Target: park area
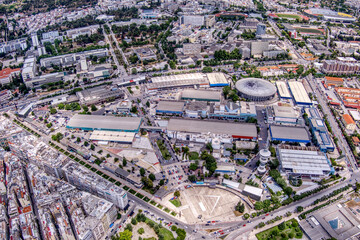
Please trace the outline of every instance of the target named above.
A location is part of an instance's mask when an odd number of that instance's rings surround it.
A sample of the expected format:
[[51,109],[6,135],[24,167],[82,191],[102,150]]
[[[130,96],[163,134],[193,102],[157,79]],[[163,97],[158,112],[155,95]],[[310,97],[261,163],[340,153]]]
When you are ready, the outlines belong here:
[[285,222],[283,222],[276,226],[259,233],[256,236],[258,240],[272,240],[291,239],[302,239],[303,235],[303,234],[298,224],[297,220],[293,219],[290,220]]
[[163,140],[157,140],[157,144],[160,151],[162,155],[165,160],[169,160],[171,159],[171,155],[166,147],[166,146]]
[[278,13],[279,14],[275,14],[280,18],[289,18],[301,20],[302,18],[298,15],[292,14]]
[[322,35],[324,34],[324,30],[323,29],[309,28],[296,28],[296,30],[302,34],[309,34]]

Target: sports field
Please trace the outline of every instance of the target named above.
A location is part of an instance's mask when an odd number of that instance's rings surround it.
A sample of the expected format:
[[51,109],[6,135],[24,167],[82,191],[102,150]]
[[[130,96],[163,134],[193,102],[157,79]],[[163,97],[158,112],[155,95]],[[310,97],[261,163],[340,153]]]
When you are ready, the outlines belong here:
[[301,33],[311,33],[319,35],[323,35],[324,34],[324,30],[320,29],[308,28],[297,28],[295,29]]
[[280,18],[289,18],[301,20],[303,18],[299,16],[300,15],[292,14],[287,14],[277,13],[276,15]]

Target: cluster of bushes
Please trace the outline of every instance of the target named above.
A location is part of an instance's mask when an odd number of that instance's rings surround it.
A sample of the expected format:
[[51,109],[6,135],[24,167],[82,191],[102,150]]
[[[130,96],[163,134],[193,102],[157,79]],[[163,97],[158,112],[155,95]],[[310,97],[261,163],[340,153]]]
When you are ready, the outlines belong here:
[[334,202],[335,202],[343,197],[343,195],[341,195],[335,199],[330,200],[323,204],[317,206],[299,215],[300,220],[301,219],[305,219],[308,214],[315,211],[328,205]]
[[342,192],[346,191],[347,190],[351,187],[351,184],[348,184],[348,185],[339,189],[334,190],[333,192],[327,195],[322,196],[321,198],[314,201],[313,205],[315,205],[319,203],[327,200],[341,193]]

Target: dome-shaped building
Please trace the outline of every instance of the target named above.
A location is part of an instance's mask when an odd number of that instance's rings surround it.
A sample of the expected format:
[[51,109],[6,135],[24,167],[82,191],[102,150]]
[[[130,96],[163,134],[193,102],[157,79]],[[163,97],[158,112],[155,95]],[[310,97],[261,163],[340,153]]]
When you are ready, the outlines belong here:
[[240,97],[242,97],[252,101],[266,101],[271,99],[275,97],[276,92],[276,88],[273,84],[268,81],[258,78],[246,78],[240,80],[236,82],[236,88],[239,93]]

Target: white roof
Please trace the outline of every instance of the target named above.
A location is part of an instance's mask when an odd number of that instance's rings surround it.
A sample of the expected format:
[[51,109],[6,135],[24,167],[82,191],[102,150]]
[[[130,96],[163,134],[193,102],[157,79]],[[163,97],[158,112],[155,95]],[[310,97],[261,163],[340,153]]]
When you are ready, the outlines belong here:
[[132,142],[135,136],[135,133],[133,132],[122,132],[112,131],[108,131],[94,130],[90,137],[90,140],[105,141],[124,142]]
[[223,184],[224,184],[232,188],[237,189],[239,188],[240,183],[232,181],[225,179],[223,180]]
[[281,98],[291,98],[291,95],[288,88],[286,84],[286,82],[282,81],[276,81],[276,86],[278,90],[279,94]]
[[263,190],[263,189],[247,185],[246,184],[243,191],[249,193],[254,194],[252,195],[260,196],[261,198]]
[[295,81],[290,81],[292,82],[288,82],[290,89],[294,98],[297,103],[309,103],[310,105],[311,101],[309,97],[308,94],[305,89],[303,84],[301,82]]
[[307,174],[324,175],[331,171],[328,160],[327,159],[325,153],[315,151],[297,150],[283,149],[279,149],[279,158],[281,165],[283,169],[291,169],[294,173],[301,174]]
[[207,75],[209,82],[211,85],[216,84],[214,85],[219,84],[228,84],[228,81],[227,81],[225,76],[224,73],[208,73]]
[[350,115],[352,116],[355,121],[360,121],[360,113],[359,112],[355,110],[351,110],[350,112],[349,110]]

